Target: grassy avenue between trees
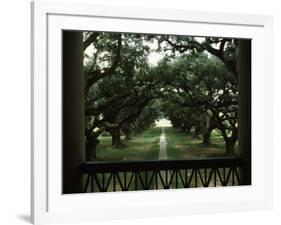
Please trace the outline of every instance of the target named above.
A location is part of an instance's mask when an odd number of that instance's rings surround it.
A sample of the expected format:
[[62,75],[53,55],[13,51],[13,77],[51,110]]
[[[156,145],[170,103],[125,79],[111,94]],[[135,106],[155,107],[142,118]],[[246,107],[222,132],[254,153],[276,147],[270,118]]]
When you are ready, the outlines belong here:
[[[135,136],[133,136],[131,140],[125,140],[125,136],[122,136],[124,142],[126,146],[118,148],[113,148],[111,144],[111,135],[105,135],[100,138],[100,143],[97,148],[97,161],[108,161],[131,160],[157,160],[159,152],[159,142],[161,131],[161,127],[153,127],[155,128],[148,129],[142,133]],[[191,159],[203,157],[216,157],[225,156],[225,151],[223,137],[222,139],[221,135],[214,130],[211,137],[212,142],[209,146],[202,144],[202,139],[196,138],[191,137],[193,136],[188,136],[183,132],[176,129],[172,127],[165,127],[165,134],[167,143],[167,147],[168,159]]]

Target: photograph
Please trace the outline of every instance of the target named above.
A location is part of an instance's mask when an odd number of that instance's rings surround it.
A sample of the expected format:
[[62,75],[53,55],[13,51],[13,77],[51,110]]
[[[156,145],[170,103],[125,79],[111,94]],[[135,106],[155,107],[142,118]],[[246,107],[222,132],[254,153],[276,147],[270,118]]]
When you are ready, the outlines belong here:
[[[135,221],[139,218],[148,220],[163,217],[165,223],[167,217],[186,218],[207,223],[211,214],[220,218],[225,213],[222,220],[215,219],[211,221],[225,221],[230,213],[242,212],[232,222],[236,224],[245,221],[245,212],[259,210],[272,210],[276,201],[275,184],[279,181],[276,145],[275,132],[279,119],[275,100],[279,77],[274,75],[274,30],[276,26],[273,14],[261,13],[250,7],[233,6],[229,12],[225,4],[200,3],[200,11],[189,4],[174,4],[177,8],[172,8],[170,2],[162,9],[162,4],[137,6],[129,5],[106,5],[80,2],[49,2],[35,1],[31,3],[30,46],[30,135],[30,213],[30,220],[33,224],[60,223],[72,222],[77,223],[121,220]],[[256,221],[268,221],[268,217],[254,217]],[[21,103],[16,95],[16,101],[9,101],[12,105]],[[15,63],[10,69],[21,67]],[[248,217],[251,223],[253,215]]]
[[[239,57],[251,58],[250,54],[246,56],[239,50],[239,46],[251,46],[251,40],[234,38],[173,35],[94,31],[72,31],[64,30],[62,34],[63,56],[63,163],[63,194],[75,193],[149,190],[250,185],[249,176],[243,179],[243,168],[249,168],[244,166],[243,153],[239,147],[239,126],[250,126],[239,117],[239,95],[239,61]],[[75,134],[80,138],[80,146],[76,146],[80,155],[68,151]],[[251,82],[244,84],[246,89],[251,90]],[[70,161],[77,161],[80,156],[80,167]],[[76,73],[74,66],[81,72]],[[80,102],[80,106],[72,102]]]

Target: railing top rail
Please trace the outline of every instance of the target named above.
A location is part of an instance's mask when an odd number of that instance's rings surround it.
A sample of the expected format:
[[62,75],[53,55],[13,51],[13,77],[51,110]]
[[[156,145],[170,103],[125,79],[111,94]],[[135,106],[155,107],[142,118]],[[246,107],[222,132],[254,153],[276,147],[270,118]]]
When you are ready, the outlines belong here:
[[241,167],[243,163],[243,159],[240,157],[216,157],[218,158],[191,159],[187,160],[183,159],[179,160],[157,160],[135,161],[128,160],[126,161],[99,161],[84,162],[80,164],[80,169],[82,173],[114,172],[129,171],[141,171],[164,170],[187,169],[212,168],[224,168],[237,167]]

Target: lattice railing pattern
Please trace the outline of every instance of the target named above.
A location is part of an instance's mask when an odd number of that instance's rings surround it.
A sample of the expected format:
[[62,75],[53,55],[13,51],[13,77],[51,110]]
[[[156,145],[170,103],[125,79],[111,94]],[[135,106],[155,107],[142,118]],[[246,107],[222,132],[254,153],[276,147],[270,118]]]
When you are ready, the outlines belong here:
[[214,187],[219,186],[234,186],[242,184],[241,183],[240,169],[242,165],[242,158],[209,158],[207,159],[185,160],[168,160],[146,161],[133,161],[111,162],[86,162],[81,164],[81,172],[86,175],[86,178],[84,190],[86,192],[99,192],[118,191],[141,190],[167,189],[176,188]]

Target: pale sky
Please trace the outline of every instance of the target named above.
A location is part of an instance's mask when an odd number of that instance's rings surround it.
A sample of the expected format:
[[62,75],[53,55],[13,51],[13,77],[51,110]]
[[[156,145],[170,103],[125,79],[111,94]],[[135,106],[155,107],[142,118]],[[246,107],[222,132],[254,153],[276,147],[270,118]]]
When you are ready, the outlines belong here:
[[[148,56],[148,61],[150,65],[156,66],[157,64],[165,55],[164,53],[156,52],[155,51],[158,47],[157,39],[156,41],[155,39],[153,43],[146,43],[150,48],[152,50]],[[86,54],[91,57],[93,54],[94,50],[93,45],[90,45],[85,51]]]
[[158,47],[158,43],[155,39],[153,43],[148,43],[148,45],[150,48],[152,50],[148,56],[148,62],[154,66],[158,65],[156,64],[166,55],[162,52],[163,53],[159,52],[155,52]]
[[[156,66],[159,61],[165,56],[165,53],[163,52],[157,52],[158,44],[157,40],[155,40],[151,43],[152,42],[146,42],[145,44],[149,46],[152,51],[149,53],[148,57],[148,61],[152,66]],[[85,51],[86,54],[91,57],[93,54],[94,50],[93,45],[90,45]],[[197,42],[202,43],[205,39],[205,37],[196,37],[196,41],[199,41]],[[210,55],[207,51],[207,55],[209,56]],[[84,62],[85,64],[85,61]]]
[[170,120],[164,119],[159,119],[161,120],[157,120],[156,123],[156,127],[171,127],[172,125]]

